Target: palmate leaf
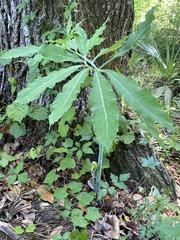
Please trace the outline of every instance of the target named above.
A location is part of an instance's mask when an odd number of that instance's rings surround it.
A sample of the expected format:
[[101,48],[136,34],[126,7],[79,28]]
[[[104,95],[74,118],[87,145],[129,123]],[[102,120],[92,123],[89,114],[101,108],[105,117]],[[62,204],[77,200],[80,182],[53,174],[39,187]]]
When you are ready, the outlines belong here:
[[0,57],[0,64],[4,66],[7,64],[9,64],[12,60],[12,58],[24,57],[31,56],[37,53],[38,53],[39,49],[39,47],[31,45],[26,45],[28,46],[22,46],[18,47],[15,49],[10,50],[8,51]]
[[67,51],[60,46],[58,45],[54,45],[50,44],[50,45],[45,44],[40,47],[40,54],[44,55],[43,56],[48,58],[48,59],[53,61],[59,63],[67,61],[76,62],[82,62],[82,60],[75,54],[67,52]]
[[80,68],[80,65],[76,65],[78,66],[72,66],[67,68],[63,68],[58,71],[54,71],[49,74],[45,77],[40,77],[35,80],[35,81],[28,85],[28,87],[24,89],[20,92],[19,93],[15,102],[17,102],[24,103],[24,104],[34,100],[38,98],[43,91],[47,88],[53,88],[55,84],[64,80],[79,68]]
[[153,7],[146,15],[146,19],[145,21],[140,23],[137,27],[137,31],[134,33],[132,33],[128,36],[127,41],[125,41],[120,49],[119,53],[116,55],[115,56],[117,57],[125,55],[134,45],[138,40],[142,40],[148,37],[148,36],[150,32],[150,28],[151,24],[154,19],[154,15],[153,14],[156,8],[157,7]]
[[111,70],[105,70],[105,71],[110,79],[111,82],[115,88],[115,89],[120,96],[124,97],[125,102],[137,113],[144,117],[148,118],[155,122],[162,124],[165,127],[169,129],[173,130],[173,128],[169,117],[167,113],[162,108],[155,97],[154,97],[148,89],[143,89],[132,79],[128,77],[126,77]]
[[107,80],[102,74],[97,71],[95,71],[94,77],[92,82],[92,86],[90,94],[90,99],[89,99],[91,111],[92,121],[94,132],[99,142],[100,143],[108,149],[111,147],[112,143],[115,139],[118,128],[118,115],[119,117],[118,109],[116,103],[116,97],[109,82]]
[[50,110],[51,108],[51,113],[49,117],[49,121],[51,125],[55,122],[59,120],[67,110],[71,107],[72,103],[75,99],[80,90],[81,84],[86,81],[85,80],[88,75],[89,71],[89,69],[84,69],[86,70],[83,70],[76,75],[67,83],[64,86],[61,93],[58,94],[55,100],[51,105]]

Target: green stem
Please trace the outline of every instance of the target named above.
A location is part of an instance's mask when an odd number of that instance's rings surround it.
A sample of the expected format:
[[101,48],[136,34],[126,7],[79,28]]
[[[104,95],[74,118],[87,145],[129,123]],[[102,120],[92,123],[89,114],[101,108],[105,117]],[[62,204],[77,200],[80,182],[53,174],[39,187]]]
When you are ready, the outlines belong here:
[[102,169],[103,155],[103,146],[101,143],[99,146],[99,152],[98,161],[98,165],[96,174],[95,185],[95,191],[97,194],[97,196],[100,190],[100,186],[101,176]]
[[97,69],[96,65],[92,62],[94,61],[90,61],[87,57],[86,59],[86,56],[84,56],[76,51],[74,51],[70,49],[69,51],[70,51],[78,55],[84,62],[89,64],[93,69]]
[[99,67],[101,69],[106,65],[112,61],[116,58],[116,54],[115,56],[111,58],[104,63]]

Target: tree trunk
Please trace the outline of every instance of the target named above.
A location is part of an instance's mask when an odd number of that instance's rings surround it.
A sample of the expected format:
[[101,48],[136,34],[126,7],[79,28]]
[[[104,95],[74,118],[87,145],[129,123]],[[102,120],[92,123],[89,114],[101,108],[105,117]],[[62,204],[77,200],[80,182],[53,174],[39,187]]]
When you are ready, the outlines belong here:
[[[89,37],[93,35],[96,29],[100,28],[103,23],[107,21],[106,26],[107,26],[104,32],[103,36],[105,40],[102,44],[96,47],[93,53],[95,56],[103,48],[109,47],[124,36],[127,36],[132,30],[133,23],[134,17],[134,1],[120,0],[89,0],[90,1],[83,0],[79,0],[79,5],[81,18],[85,19],[83,24]],[[130,56],[128,56],[121,58],[117,59],[110,63],[107,67],[113,69],[118,68],[121,72],[125,73],[127,69],[127,64]],[[106,61],[110,55],[108,55],[98,59],[98,65],[100,65]]]
[[141,158],[146,158],[153,157],[157,161],[155,154],[153,150],[149,144],[140,144],[138,135],[135,140],[132,144],[128,145],[121,142],[119,142],[115,150],[111,156],[110,160],[110,164],[111,172],[117,175],[128,173],[130,173],[130,179],[126,182],[127,186],[132,190],[130,191],[136,191],[140,186],[146,188],[147,192],[150,192],[153,186],[157,188],[161,191],[163,189],[170,189],[170,196],[173,201],[177,198],[176,194],[174,182],[170,175],[163,164],[161,163],[153,169],[149,168],[142,167]]
[[[69,1],[65,0],[46,0],[42,1],[34,0],[30,0],[27,5],[20,10],[16,8],[19,3],[19,0],[3,0],[0,4],[1,17],[0,22],[2,26],[0,30],[1,37],[0,42],[1,50],[9,49],[28,44],[37,44],[42,42],[41,36],[44,32],[52,29],[60,25],[64,25],[63,10],[62,6]],[[85,18],[84,25],[89,36],[93,34],[97,28],[99,28],[108,18],[107,27],[103,35],[106,39],[102,45],[97,47],[92,54],[96,54],[102,48],[108,47],[123,36],[131,32],[134,16],[133,1],[119,0],[88,0],[78,0],[79,5],[78,10],[73,13],[77,20],[82,20],[82,17]],[[131,181],[127,184],[133,189],[142,178],[144,175],[145,171],[140,164],[140,158],[147,155],[152,157],[153,151],[149,146],[143,147],[138,143],[138,138],[130,145],[126,145],[119,143],[115,152],[112,154],[111,169],[116,174],[131,172]],[[0,108],[12,102],[16,96],[11,94],[8,79],[10,77],[14,77],[17,82],[17,89],[16,93],[20,91],[26,84],[28,70],[25,64],[14,62],[5,67],[0,67]],[[171,179],[163,165],[160,165],[155,172],[153,169],[151,172],[151,176],[145,186],[149,188],[153,185],[161,189],[163,187],[168,187],[171,189],[172,195],[175,199],[175,194],[174,187],[171,182]],[[112,68],[116,67],[122,71],[127,65],[127,57],[112,63],[113,65],[107,66]],[[21,24],[25,17],[29,16],[36,11],[35,18],[27,21],[25,25],[21,27]],[[102,58],[98,63],[99,65],[107,59]]]

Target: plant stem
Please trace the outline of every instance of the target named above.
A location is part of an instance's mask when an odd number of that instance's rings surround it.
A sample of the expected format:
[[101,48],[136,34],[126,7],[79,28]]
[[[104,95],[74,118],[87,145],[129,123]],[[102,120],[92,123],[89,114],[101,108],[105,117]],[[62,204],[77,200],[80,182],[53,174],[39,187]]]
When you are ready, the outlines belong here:
[[104,63],[99,67],[101,69],[106,65],[112,61],[116,58],[116,54],[115,56],[111,58]]
[[[100,190],[100,186],[101,176],[102,169],[103,155],[103,146],[101,143],[99,146],[98,164],[96,176],[95,183],[95,189],[96,195],[97,193],[96,199],[98,198],[98,194]],[[100,201],[98,201],[98,205],[101,205]]]

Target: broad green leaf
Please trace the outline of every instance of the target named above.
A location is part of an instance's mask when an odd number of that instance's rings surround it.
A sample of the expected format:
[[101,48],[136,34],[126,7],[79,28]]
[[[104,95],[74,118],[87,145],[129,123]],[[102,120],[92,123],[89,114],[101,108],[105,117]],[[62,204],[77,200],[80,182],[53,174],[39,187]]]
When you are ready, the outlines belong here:
[[164,111],[161,106],[157,100],[151,93],[148,89],[143,89],[132,79],[128,77],[126,77],[111,70],[105,70],[105,71],[110,79],[110,80],[118,94],[124,98],[126,102],[132,109],[143,117],[149,118],[153,121],[158,123],[161,124],[168,129],[173,130],[173,127],[167,112]]
[[94,207],[88,207],[87,210],[87,214],[85,216],[86,219],[89,220],[95,221],[96,220],[101,217],[101,214],[100,214],[98,209]]
[[82,183],[73,181],[74,182],[71,182],[66,186],[72,190],[72,193],[76,193],[81,191],[82,189]]
[[119,140],[125,143],[126,144],[131,144],[135,139],[135,137],[134,132],[126,132],[122,134],[119,138]]
[[32,118],[39,121],[47,119],[47,114],[48,116],[47,110],[46,108],[39,105],[35,105],[37,106],[29,107],[29,111],[28,115]]
[[80,68],[80,65],[75,65],[77,66],[72,66],[67,68],[63,68],[58,71],[54,71],[48,74],[48,76],[44,77],[40,77],[35,80],[35,81],[28,85],[28,87],[19,92],[19,93],[15,102],[17,102],[24,103],[24,104],[34,100],[38,98],[43,91],[47,88],[53,88],[55,84],[64,80],[79,68]]
[[125,41],[120,49],[119,53],[116,55],[115,56],[117,57],[125,55],[134,45],[138,40],[142,40],[147,38],[149,36],[151,24],[154,19],[154,15],[153,14],[156,8],[157,7],[153,7],[146,15],[146,19],[145,21],[140,23],[137,27],[137,31],[134,33],[132,33],[128,36],[127,41]]
[[17,174],[18,174],[23,170],[24,164],[25,163],[22,162],[18,163],[17,167],[14,169],[14,173]]
[[29,181],[28,177],[28,173],[27,172],[23,172],[23,173],[18,174],[18,182],[23,183],[27,183]]
[[14,103],[12,104],[7,106],[6,111],[7,116],[14,121],[18,121],[20,124],[23,119],[28,113],[28,109],[29,107],[27,105],[19,103]]
[[60,167],[62,171],[63,169],[63,171],[68,168],[68,169],[73,168],[71,169],[75,168],[76,164],[75,160],[73,158],[66,156],[68,157],[63,158],[60,163]]
[[116,134],[118,130],[118,109],[116,103],[116,97],[109,82],[107,80],[102,74],[96,71],[92,82],[92,88],[91,88],[89,101],[91,110],[92,122],[94,130],[94,132],[99,143],[101,143],[106,149],[110,148],[116,136]]
[[155,160],[156,159],[152,156],[147,159],[148,158],[141,158],[143,168],[144,167],[148,167],[154,170],[156,166],[160,165],[161,163]]
[[108,188],[108,190],[109,194],[114,195],[117,193],[116,189],[115,188],[111,186],[111,187]]
[[123,183],[125,182],[117,182],[113,184],[120,189],[125,190],[127,188],[125,184]]
[[71,216],[71,220],[72,220],[74,226],[84,228],[87,226],[88,222],[85,218],[85,217],[82,216],[82,214],[80,215],[75,216],[77,215],[75,215]]
[[98,200],[102,199],[107,193],[107,189],[100,189],[100,191],[98,193]]
[[0,152],[0,167],[4,167],[3,168],[7,166],[10,161],[13,161],[18,159],[19,158],[10,155],[5,152],[1,151]]
[[120,174],[119,179],[119,181],[127,181],[130,177],[130,173],[126,173],[128,174]]
[[46,146],[52,143],[54,146],[56,143],[59,136],[60,138],[60,136],[57,132],[53,131],[52,130],[49,134],[48,132],[44,138],[46,139],[45,146]]
[[107,189],[109,186],[108,182],[105,182],[101,181],[100,184],[101,187]]
[[58,124],[58,133],[59,133],[61,137],[66,137],[69,130],[69,125],[64,123],[65,122],[61,120]]
[[101,38],[98,36],[102,35],[103,32],[106,28],[106,23],[104,23],[100,28],[96,30],[93,36],[89,39],[87,45],[88,43],[88,51],[90,51],[93,47],[102,43],[105,39],[106,38]]
[[75,114],[75,107],[72,107],[68,109],[68,111],[63,114],[63,120],[68,122],[71,123],[71,121],[72,121]]
[[118,176],[117,176],[112,173],[111,172],[110,176],[113,183],[118,182]]
[[76,97],[80,90],[81,85],[85,80],[88,75],[89,71],[90,70],[86,69],[84,70],[83,70],[76,75],[67,83],[63,86],[62,92],[58,94],[55,100],[51,105],[50,110],[51,108],[51,113],[49,117],[49,119],[50,125],[59,120],[63,115],[71,106]]
[[12,175],[8,177],[8,186],[9,186],[15,182],[17,177],[17,175]]
[[95,193],[93,192],[88,193],[86,192],[81,192],[77,194],[76,197],[79,201],[78,205],[83,206],[89,205],[91,203],[95,196]]
[[15,122],[11,124],[10,129],[10,134],[14,136],[16,139],[21,136],[24,136],[26,133],[26,127],[24,123],[19,124],[16,122]]
[[61,199],[65,199],[68,195],[66,188],[59,188],[54,192],[53,196],[57,199],[60,200]]
[[33,232],[36,228],[36,226],[32,223],[30,223],[26,229],[25,231],[29,233]]
[[68,210],[63,210],[65,211],[61,211],[60,215],[64,218],[66,218],[70,215],[70,211]]
[[67,152],[67,149],[65,148],[51,148],[47,150],[46,155],[46,157],[49,161],[50,156],[54,153],[63,153]]
[[94,153],[93,150],[88,146],[92,145],[92,142],[88,142],[84,144],[83,143],[82,150],[83,152],[87,154],[93,154]]
[[22,226],[17,226],[15,227],[14,228],[14,232],[17,234],[22,234],[24,232],[24,228],[23,230]]
[[64,142],[63,141],[62,145],[67,148],[73,147],[74,142],[73,139],[69,138],[66,138]]
[[[81,231],[75,230],[74,229],[71,233],[71,239],[74,240],[87,240],[88,238],[88,233],[86,229],[85,229]],[[70,239],[69,237],[68,239]]]
[[76,153],[76,156],[79,161],[82,157],[82,154],[83,156],[82,150],[78,150]]
[[45,183],[50,184],[54,182],[56,180],[58,180],[56,179],[60,176],[57,174],[56,173],[56,169],[51,170],[48,174],[47,174],[45,179],[44,182]]
[[82,62],[82,61],[76,54],[70,53],[64,49],[59,45],[54,45],[50,44],[50,45],[45,44],[40,47],[40,54],[45,57],[52,61],[59,63],[64,62],[70,61],[71,62]]
[[15,49],[10,50],[8,51],[0,57],[0,64],[4,66],[7,64],[9,64],[12,60],[12,58],[24,57],[29,56],[29,57],[37,53],[38,53],[39,49],[39,47],[31,45],[26,45],[28,46],[22,46],[18,47]]

